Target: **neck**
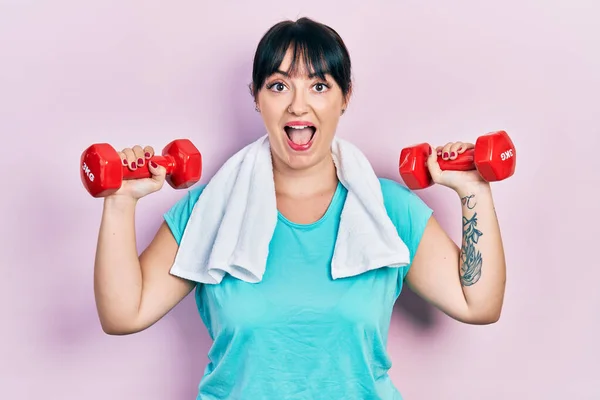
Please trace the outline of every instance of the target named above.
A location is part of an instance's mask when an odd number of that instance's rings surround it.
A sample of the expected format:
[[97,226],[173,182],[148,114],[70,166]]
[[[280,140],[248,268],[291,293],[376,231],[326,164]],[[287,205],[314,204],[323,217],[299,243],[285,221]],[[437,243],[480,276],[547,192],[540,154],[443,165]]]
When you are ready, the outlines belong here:
[[334,163],[332,157],[328,156],[316,164],[308,168],[300,170],[295,170],[288,167],[283,163],[278,160],[273,159],[273,169],[276,194],[288,197],[308,197],[325,192],[334,191],[338,184],[338,180]]

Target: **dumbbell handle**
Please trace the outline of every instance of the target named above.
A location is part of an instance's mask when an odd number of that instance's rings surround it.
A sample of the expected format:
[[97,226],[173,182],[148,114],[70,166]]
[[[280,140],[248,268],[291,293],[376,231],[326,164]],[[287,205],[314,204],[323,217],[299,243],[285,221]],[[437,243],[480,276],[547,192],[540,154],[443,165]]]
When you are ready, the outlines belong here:
[[[460,154],[453,160],[445,160],[438,156],[437,160],[441,170],[456,171],[469,171],[477,169],[474,162],[474,149],[467,149],[466,151]],[[402,151],[401,156],[401,161],[400,166],[401,170],[407,168],[411,169],[412,168],[405,163],[415,162],[419,160],[426,164],[428,156],[429,145],[425,144],[421,144],[412,148],[407,148]],[[415,157],[415,151],[420,152],[420,157]]]
[[138,167],[132,171],[128,166],[123,166],[123,180],[132,180],[134,179],[149,178],[153,176],[149,170],[149,163],[154,162],[159,165],[166,169],[166,174],[169,175],[173,172],[176,163],[174,157],[168,155],[164,156],[154,156],[147,160],[143,167]]
[[456,159],[452,160],[445,160],[438,156],[438,163],[442,171],[471,171],[476,169],[474,161],[474,149],[468,149],[462,153],[457,155]]

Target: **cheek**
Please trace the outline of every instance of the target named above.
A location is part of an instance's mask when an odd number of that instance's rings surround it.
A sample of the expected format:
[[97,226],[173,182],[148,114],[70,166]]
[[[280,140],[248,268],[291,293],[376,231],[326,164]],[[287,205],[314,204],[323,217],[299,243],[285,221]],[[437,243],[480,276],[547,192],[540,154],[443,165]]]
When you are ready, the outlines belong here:
[[333,129],[334,130],[338,123],[341,111],[338,107],[333,107],[329,106],[321,110],[319,114],[319,118],[322,126],[324,128],[328,131],[327,133],[331,134]]
[[285,100],[281,98],[282,96],[278,98],[264,98],[260,104],[262,117],[267,125],[279,124],[283,116],[286,111]]
[[313,102],[313,108],[318,114],[322,116],[323,122],[332,120],[334,121],[338,119],[340,115],[342,107],[342,103],[338,99],[325,96],[317,97]]
[[263,108],[262,107],[261,112],[264,123],[267,128],[272,129],[275,127],[279,127],[280,122],[282,114],[276,107],[267,106]]

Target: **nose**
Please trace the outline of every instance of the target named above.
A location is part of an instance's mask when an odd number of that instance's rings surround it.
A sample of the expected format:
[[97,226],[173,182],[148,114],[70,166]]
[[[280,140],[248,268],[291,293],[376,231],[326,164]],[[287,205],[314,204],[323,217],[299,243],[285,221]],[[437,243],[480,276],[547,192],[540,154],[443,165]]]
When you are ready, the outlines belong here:
[[294,92],[291,103],[288,107],[288,112],[295,115],[302,115],[307,113],[309,108],[305,97],[305,93],[301,90],[298,90]]

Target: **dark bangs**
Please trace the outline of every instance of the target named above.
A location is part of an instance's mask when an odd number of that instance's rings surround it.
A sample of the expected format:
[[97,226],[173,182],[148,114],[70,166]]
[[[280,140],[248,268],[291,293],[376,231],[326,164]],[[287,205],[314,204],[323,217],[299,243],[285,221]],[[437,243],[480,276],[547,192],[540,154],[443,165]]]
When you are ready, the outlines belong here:
[[344,96],[349,94],[351,86],[351,63],[348,51],[340,36],[332,28],[307,18],[302,18],[296,21],[283,21],[273,26],[263,37],[260,41],[254,57],[252,81],[252,93],[255,98],[267,78],[277,72],[289,48],[293,51],[293,59],[290,68],[286,72],[292,76],[297,72],[299,60],[304,61],[304,66],[308,73],[325,80],[325,74],[329,74],[340,87]]

